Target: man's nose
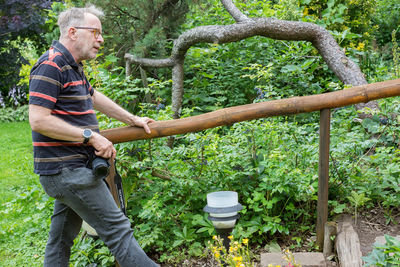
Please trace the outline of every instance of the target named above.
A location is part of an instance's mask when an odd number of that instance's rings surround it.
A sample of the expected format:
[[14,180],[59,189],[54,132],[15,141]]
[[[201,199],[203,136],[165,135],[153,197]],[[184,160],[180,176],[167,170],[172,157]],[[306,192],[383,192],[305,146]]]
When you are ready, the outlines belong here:
[[97,40],[99,43],[104,43],[104,39],[102,35],[99,35],[99,38],[98,36]]

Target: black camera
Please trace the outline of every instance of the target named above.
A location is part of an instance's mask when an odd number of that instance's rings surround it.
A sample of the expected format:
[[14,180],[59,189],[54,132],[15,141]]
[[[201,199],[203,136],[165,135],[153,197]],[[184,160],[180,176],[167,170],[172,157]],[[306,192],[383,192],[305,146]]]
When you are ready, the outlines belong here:
[[103,179],[107,177],[109,173],[110,165],[107,159],[106,159],[102,157],[95,157],[92,162],[92,171],[95,176],[99,178]]

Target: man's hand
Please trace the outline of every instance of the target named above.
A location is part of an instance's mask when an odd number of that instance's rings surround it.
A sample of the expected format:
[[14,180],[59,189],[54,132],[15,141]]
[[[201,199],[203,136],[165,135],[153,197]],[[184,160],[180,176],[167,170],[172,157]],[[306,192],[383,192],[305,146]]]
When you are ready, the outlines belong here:
[[93,133],[93,134],[89,141],[89,145],[90,144],[94,147],[96,151],[95,152],[96,155],[104,158],[114,160],[116,156],[116,150],[113,145],[114,144],[98,133],[94,132]]
[[151,133],[151,131],[148,125],[150,123],[154,122],[156,121],[152,119],[147,117],[141,117],[135,116],[133,122],[132,126],[136,126],[144,128],[145,132],[149,134]]

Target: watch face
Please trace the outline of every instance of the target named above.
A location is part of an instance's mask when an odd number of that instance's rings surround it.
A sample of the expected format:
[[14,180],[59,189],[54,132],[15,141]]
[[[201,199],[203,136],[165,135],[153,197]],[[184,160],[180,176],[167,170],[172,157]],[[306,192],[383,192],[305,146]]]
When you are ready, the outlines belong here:
[[89,129],[84,129],[83,136],[85,138],[90,138],[92,134],[92,131]]

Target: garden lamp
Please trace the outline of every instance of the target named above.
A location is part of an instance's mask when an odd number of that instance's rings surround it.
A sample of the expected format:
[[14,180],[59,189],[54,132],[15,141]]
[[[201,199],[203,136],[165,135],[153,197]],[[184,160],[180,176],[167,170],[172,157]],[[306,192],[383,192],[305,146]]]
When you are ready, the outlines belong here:
[[238,196],[237,192],[229,191],[220,191],[207,194],[207,204],[203,210],[209,214],[208,219],[212,221],[218,235],[220,235],[223,239],[223,244],[229,252],[230,241],[228,237],[231,233],[234,227],[239,216],[237,212],[243,208],[241,204],[238,201]]

